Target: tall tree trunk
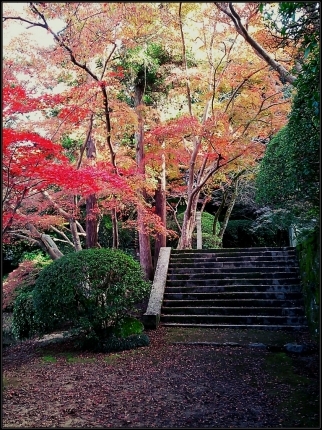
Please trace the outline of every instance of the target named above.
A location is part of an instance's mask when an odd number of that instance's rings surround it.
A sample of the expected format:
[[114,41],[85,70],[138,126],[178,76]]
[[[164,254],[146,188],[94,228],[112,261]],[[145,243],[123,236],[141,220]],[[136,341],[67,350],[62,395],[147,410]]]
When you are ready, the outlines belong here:
[[[116,154],[113,147],[111,140],[111,130],[110,111],[107,94],[106,87],[102,86],[103,101],[106,124],[106,139],[108,148],[110,152],[110,157],[111,163],[114,168],[114,172],[117,173],[116,158]],[[117,211],[115,207],[111,211],[112,230],[113,234],[113,248],[118,248],[119,244],[118,220],[117,215]],[[115,46],[112,52],[114,52]]]
[[196,226],[196,217],[197,205],[200,193],[200,191],[188,195],[187,207],[185,212],[183,221],[181,235],[178,244],[177,249],[192,249],[192,235],[194,230]]
[[[145,274],[146,279],[153,280],[153,269],[151,249],[150,238],[146,232],[144,220],[144,215],[139,206],[138,208],[138,224],[139,246],[140,251],[139,254],[141,266]],[[136,148],[136,159],[139,173],[143,175],[145,174],[145,165],[144,142],[144,125],[142,111],[141,112],[142,106],[143,89],[139,86],[135,86],[135,108],[138,118],[138,129],[135,135],[137,147]],[[146,192],[143,188],[141,192],[143,199],[146,200]]]
[[[97,202],[97,198],[94,193],[86,198],[86,248],[98,248],[98,215],[97,210],[98,206]],[[96,146],[94,141],[91,135],[87,141],[86,152],[87,159],[92,161],[94,165],[97,154],[96,153]]]
[[[165,173],[164,178],[160,178],[158,182],[158,186],[155,193],[156,211],[155,210],[156,215],[160,216],[160,219],[166,228],[166,203],[165,180]],[[154,263],[154,269],[156,266],[160,250],[160,248],[166,246],[166,234],[158,233],[155,240]]]
[[99,247],[98,242],[98,216],[96,210],[98,206],[97,203],[97,199],[95,195],[90,195],[86,200],[86,248],[95,248]]
[[119,246],[119,234],[118,227],[117,212],[115,208],[114,207],[111,211],[112,228],[113,240],[112,247],[114,248],[118,248]]

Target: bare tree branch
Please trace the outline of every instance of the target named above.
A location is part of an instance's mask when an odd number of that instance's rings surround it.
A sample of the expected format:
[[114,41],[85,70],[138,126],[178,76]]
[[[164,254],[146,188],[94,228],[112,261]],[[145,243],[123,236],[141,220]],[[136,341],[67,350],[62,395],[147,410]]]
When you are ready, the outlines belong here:
[[237,31],[252,48],[256,54],[261,58],[275,70],[277,71],[280,76],[282,82],[288,82],[293,85],[296,79],[292,74],[279,63],[273,59],[271,55],[254,39],[252,37],[242,23],[240,17],[234,8],[232,3],[230,2],[227,3],[215,2],[216,7],[228,16],[232,21]]

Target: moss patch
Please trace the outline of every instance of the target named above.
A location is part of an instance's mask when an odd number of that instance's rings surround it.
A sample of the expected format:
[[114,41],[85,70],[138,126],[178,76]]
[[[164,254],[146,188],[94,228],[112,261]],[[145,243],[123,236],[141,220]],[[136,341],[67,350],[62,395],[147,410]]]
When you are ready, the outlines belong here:
[[303,292],[305,304],[305,310],[308,321],[309,328],[314,336],[318,338],[320,331],[319,323],[320,305],[320,240],[318,232],[314,232],[308,236],[306,240],[299,244],[296,248],[298,253],[301,279],[302,280]]
[[[295,331],[291,331],[267,330],[245,329],[227,329],[223,328],[215,329],[210,328],[180,327],[167,327],[165,338],[167,343],[184,342],[208,342],[219,343],[234,342],[243,345],[248,345],[251,343],[262,343],[266,345],[272,345],[280,347],[284,346],[287,343],[294,343],[301,342],[305,334]],[[310,337],[308,333],[305,336]]]
[[[298,372],[295,361],[299,359],[295,356],[291,356],[285,353],[271,353],[266,356],[263,370],[269,374],[271,379],[268,383],[267,392],[269,396],[279,398],[279,402],[277,406],[278,411],[285,417],[283,420],[283,426],[307,428],[312,427],[318,427],[319,421],[319,394],[316,382],[311,378]],[[283,389],[283,395],[280,394],[280,385],[288,385],[288,395]]]

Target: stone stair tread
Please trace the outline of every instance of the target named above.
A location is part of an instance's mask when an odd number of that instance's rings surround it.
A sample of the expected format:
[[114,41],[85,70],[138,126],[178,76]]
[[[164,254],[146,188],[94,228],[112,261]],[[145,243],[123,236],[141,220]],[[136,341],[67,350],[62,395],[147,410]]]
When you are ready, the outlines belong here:
[[228,328],[302,329],[307,326],[304,311],[304,303],[300,280],[298,263],[294,247],[259,247],[255,248],[239,248],[188,250],[171,250],[166,282],[160,318],[161,324],[170,326]]
[[[228,261],[224,262],[212,261],[206,261],[202,260],[202,261],[192,264],[183,262],[173,263],[169,264],[168,272],[179,269],[182,270],[194,270],[199,268],[202,269],[209,268],[218,270],[235,268],[236,269],[251,269],[256,267],[261,268],[276,268],[276,262],[272,261],[264,261],[260,262],[254,261],[240,262]],[[289,269],[290,262],[279,262],[278,266],[280,270]],[[292,270],[297,270],[296,268]]]
[[266,325],[244,324],[220,324],[188,323],[171,323],[167,322],[162,324],[165,326],[182,327],[199,327],[223,329],[227,328],[232,329],[255,329],[276,330],[302,330],[307,327],[304,325]]
[[[230,286],[234,287],[239,286],[237,287],[250,286],[248,287],[257,286],[261,286],[265,287],[269,286],[284,285],[282,284],[291,285],[288,281],[292,281],[292,286],[299,286],[301,281],[296,278],[287,278],[273,279],[253,278],[249,279],[223,278],[216,279],[212,278],[208,279],[200,279],[182,279],[168,280],[167,285],[170,287],[175,287],[194,286],[194,285],[202,287],[203,286],[207,287],[216,286],[224,286],[228,287]],[[246,281],[241,283],[236,283],[237,282]],[[272,283],[273,280],[276,283]],[[251,284],[249,283],[251,280]]]
[[[203,271],[201,275],[205,275],[208,279],[231,279],[256,278],[260,279],[264,276],[268,278],[268,275],[271,275],[270,278],[277,278],[279,277],[284,278],[286,277],[292,279],[300,279],[296,272],[284,272],[286,271],[279,272],[275,272],[271,273],[258,270],[254,271],[248,271],[232,273],[232,271],[230,270],[226,272],[218,271],[214,272],[214,271],[205,272],[207,271]],[[172,273],[168,274],[167,280],[171,280],[171,278],[175,278],[176,276],[179,278],[186,277],[191,278],[192,275],[196,279],[202,279],[202,277],[200,278],[200,273],[196,273],[195,271],[191,273]]]
[[260,267],[256,266],[252,267],[246,267],[246,266],[235,268],[237,267],[204,267],[202,265],[197,267],[183,268],[178,267],[176,268],[169,268],[168,273],[172,275],[175,274],[184,274],[189,275],[192,273],[215,274],[229,273],[233,273],[236,275],[241,275],[244,273],[265,273],[269,272],[280,273],[293,273],[297,274],[299,272],[295,268],[283,267],[277,267],[271,266],[273,267],[266,266]]
[[177,302],[171,306],[172,305],[168,301],[164,301],[163,309],[169,309],[167,308],[176,309],[186,309],[192,306],[196,309],[223,309],[229,308],[229,310],[240,309],[267,309],[274,310],[280,309],[287,310],[302,309],[302,306],[293,304],[289,305],[283,305],[283,300],[279,306],[274,305],[268,306],[264,302],[263,306],[260,306],[260,302],[258,305],[250,305],[246,306],[243,303],[242,306],[218,306],[212,301],[209,303],[197,303],[197,304],[193,301],[182,301],[180,306],[178,306],[179,303]]

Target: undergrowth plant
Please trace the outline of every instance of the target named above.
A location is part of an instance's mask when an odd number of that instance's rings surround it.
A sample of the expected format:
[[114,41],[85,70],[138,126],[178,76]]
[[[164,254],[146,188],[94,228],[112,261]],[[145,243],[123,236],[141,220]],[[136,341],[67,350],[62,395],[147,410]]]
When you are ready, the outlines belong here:
[[[66,255],[54,261],[42,270],[36,282],[35,287],[31,295],[25,298],[27,303],[20,302],[14,317],[14,324],[17,335],[25,337],[29,329],[32,335],[36,330],[39,335],[51,332],[67,323],[70,327],[72,334],[84,336],[96,342],[100,339],[111,336],[115,326],[122,334],[121,321],[135,310],[135,305],[148,296],[151,286],[150,282],[145,280],[141,267],[138,262],[124,252],[116,249],[102,249],[88,249]],[[28,306],[32,298],[32,305]]]

